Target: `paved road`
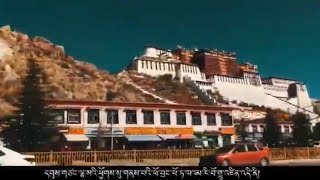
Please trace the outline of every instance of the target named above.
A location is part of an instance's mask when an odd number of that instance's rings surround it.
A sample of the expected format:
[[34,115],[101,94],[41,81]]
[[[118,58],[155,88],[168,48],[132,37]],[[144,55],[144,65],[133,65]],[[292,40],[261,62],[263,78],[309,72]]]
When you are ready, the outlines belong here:
[[272,166],[320,166],[320,159],[300,159],[298,160],[285,160],[273,161],[269,164]]

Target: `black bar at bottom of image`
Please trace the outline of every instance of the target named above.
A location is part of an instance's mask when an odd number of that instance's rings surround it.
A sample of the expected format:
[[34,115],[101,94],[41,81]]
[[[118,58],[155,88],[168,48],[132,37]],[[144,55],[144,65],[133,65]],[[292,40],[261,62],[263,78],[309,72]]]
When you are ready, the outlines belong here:
[[13,167],[8,167],[2,166],[0,169],[1,177],[18,178],[22,178],[27,179],[31,178],[50,179],[95,179],[99,180],[116,179],[148,179],[152,180],[159,179],[215,179],[221,180],[236,179],[266,179],[270,180],[272,178],[300,178],[307,177],[307,175],[315,174],[319,172],[320,166],[288,166],[266,167],[193,167],[181,166],[183,167],[175,166],[138,166],[134,167],[128,166],[118,166],[96,167],[88,167],[74,166],[65,167],[59,166]]

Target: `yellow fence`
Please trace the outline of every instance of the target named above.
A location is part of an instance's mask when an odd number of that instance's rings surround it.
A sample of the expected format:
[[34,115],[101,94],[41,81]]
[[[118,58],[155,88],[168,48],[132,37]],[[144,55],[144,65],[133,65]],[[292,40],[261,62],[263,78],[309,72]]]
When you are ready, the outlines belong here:
[[274,148],[270,149],[270,159],[275,160],[279,160],[296,159],[311,159],[320,158],[320,148],[313,147],[311,148],[307,147],[303,147],[301,148]]
[[[35,155],[35,159],[36,163],[42,165],[46,164],[51,165],[73,165],[74,162],[79,161],[84,163],[108,163],[112,161],[122,160],[130,164],[130,162],[143,162],[143,160],[164,160],[193,159],[198,158],[202,156],[214,154],[214,149],[181,149],[177,150],[130,150],[108,151],[84,151],[62,152],[43,152],[27,153]],[[320,158],[320,148],[271,148],[270,151],[270,159],[273,160],[298,159],[305,159]]]

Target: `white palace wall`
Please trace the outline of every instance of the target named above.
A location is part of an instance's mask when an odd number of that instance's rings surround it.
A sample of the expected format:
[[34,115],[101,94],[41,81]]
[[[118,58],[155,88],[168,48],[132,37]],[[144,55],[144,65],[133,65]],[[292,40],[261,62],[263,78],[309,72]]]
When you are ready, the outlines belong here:
[[154,77],[169,74],[171,74],[173,78],[177,76],[180,80],[180,82],[183,82],[183,78],[186,77],[192,78],[190,79],[194,81],[199,81],[208,82],[206,78],[204,73],[200,72],[200,70],[197,66],[193,65],[185,64],[172,61],[149,60],[147,58],[143,59],[139,59],[134,60],[132,69],[133,68],[139,73],[141,73],[149,75]]
[[210,80],[214,82],[213,85],[219,92],[221,95],[229,99],[229,101],[236,100],[234,101],[243,102],[250,104],[250,103],[261,106],[265,105],[265,99],[266,97],[263,89],[262,86],[254,86],[249,84],[249,81],[243,78],[239,78],[229,77],[216,75]]
[[175,63],[173,62],[165,62],[150,60],[144,60],[138,59],[134,61],[134,62],[136,66],[135,71],[136,69],[138,73],[141,73],[146,74],[152,76],[159,76],[167,74],[171,74],[173,78],[174,77],[176,76],[176,72]]

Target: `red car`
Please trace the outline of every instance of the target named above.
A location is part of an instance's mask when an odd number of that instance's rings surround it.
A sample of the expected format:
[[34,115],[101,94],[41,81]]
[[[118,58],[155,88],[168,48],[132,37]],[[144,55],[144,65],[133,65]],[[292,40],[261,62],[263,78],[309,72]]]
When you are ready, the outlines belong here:
[[199,162],[199,166],[213,166],[217,165],[226,166],[243,166],[254,165],[267,166],[269,163],[269,149],[267,148],[261,147],[255,144],[249,143],[243,143],[239,144],[235,144],[223,147],[217,149],[215,155],[201,157]]

